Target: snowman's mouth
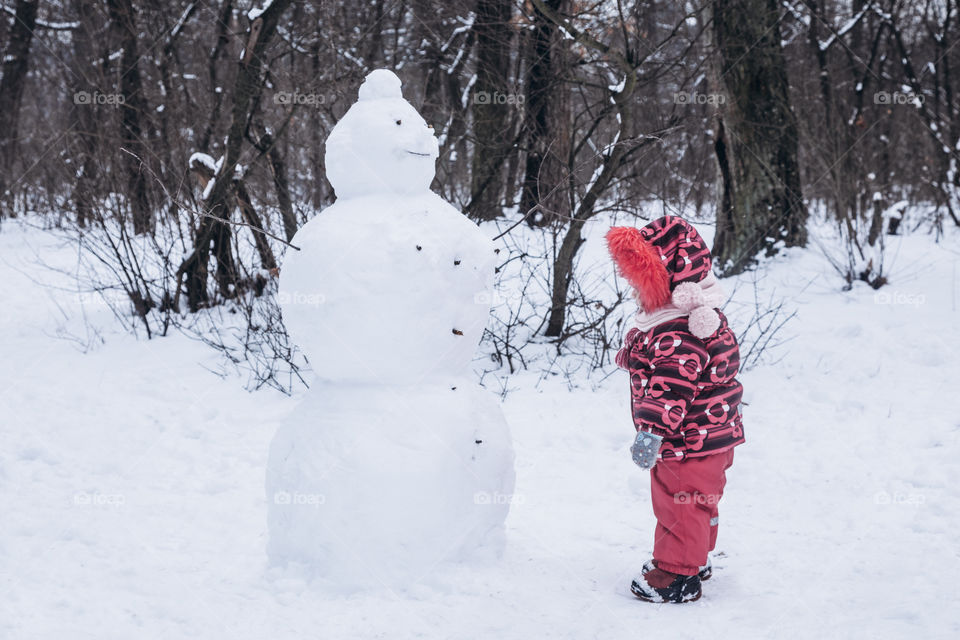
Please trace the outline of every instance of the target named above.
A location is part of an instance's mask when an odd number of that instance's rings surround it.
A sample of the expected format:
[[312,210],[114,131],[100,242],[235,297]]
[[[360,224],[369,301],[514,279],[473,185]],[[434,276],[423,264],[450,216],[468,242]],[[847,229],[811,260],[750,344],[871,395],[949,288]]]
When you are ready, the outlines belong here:
[[430,157],[431,154],[418,152],[407,150],[407,153],[417,156],[426,157]]

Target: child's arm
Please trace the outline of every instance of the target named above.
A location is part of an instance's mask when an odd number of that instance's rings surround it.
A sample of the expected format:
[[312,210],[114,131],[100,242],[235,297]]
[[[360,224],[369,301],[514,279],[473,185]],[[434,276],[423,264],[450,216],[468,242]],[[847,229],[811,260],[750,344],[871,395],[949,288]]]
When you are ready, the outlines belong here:
[[629,363],[630,353],[637,341],[641,331],[635,327],[628,331],[624,339],[624,345],[617,353],[615,360],[618,367],[629,371]]
[[698,392],[698,382],[709,361],[709,355],[702,340],[685,331],[667,331],[652,337],[647,346],[647,355],[652,367],[643,394],[634,403],[634,422],[639,430],[661,435],[678,431],[691,404]]

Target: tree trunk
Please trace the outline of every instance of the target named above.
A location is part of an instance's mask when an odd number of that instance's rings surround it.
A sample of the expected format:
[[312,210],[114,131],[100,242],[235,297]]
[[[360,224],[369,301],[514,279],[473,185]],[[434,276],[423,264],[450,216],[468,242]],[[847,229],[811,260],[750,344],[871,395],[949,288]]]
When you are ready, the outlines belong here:
[[477,0],[474,28],[476,34],[477,74],[472,103],[474,138],[471,178],[471,200],[466,212],[472,217],[481,220],[493,220],[501,215],[504,163],[509,151],[510,125],[518,108],[517,97],[510,93],[509,82],[512,29],[511,25],[512,3],[508,0]]
[[19,123],[19,115],[25,79],[27,74],[31,42],[36,23],[38,4],[36,0],[17,0],[15,7],[15,17],[9,34],[10,38],[4,51],[0,84],[0,217],[7,207],[6,203],[10,195],[6,192],[12,187],[10,177],[18,147]]
[[240,59],[232,97],[233,101],[230,126],[223,158],[213,186],[203,205],[206,215],[200,220],[194,243],[194,251],[182,262],[178,272],[178,280],[183,277],[189,309],[194,312],[209,301],[207,286],[208,265],[211,254],[217,259],[216,279],[222,295],[230,296],[230,284],[236,284],[236,269],[230,245],[230,226],[224,222],[230,215],[228,204],[234,186],[233,175],[238,162],[252,111],[259,100],[262,89],[263,54],[275,32],[280,17],[292,0],[274,0],[267,10],[251,22],[243,55]]
[[805,0],[810,12],[810,22],[808,30],[808,39],[819,70],[819,85],[823,109],[822,134],[823,162],[827,165],[826,172],[831,177],[835,214],[840,219],[855,218],[860,214],[861,208],[859,204],[860,188],[862,184],[861,173],[855,162],[855,154],[850,153],[851,148],[855,143],[855,133],[842,115],[836,113],[834,90],[835,84],[828,62],[828,48],[821,45],[820,29],[822,25],[829,24],[825,15],[824,6],[816,0]]
[[119,106],[121,117],[121,143],[130,153],[117,152],[127,172],[127,197],[132,215],[134,234],[151,233],[154,226],[153,215],[148,195],[146,172],[141,165],[147,158],[147,147],[143,139],[143,124],[141,120],[146,112],[146,107],[139,68],[138,33],[132,0],[107,0],[111,23],[119,38],[122,49],[119,90],[123,100]]
[[[619,72],[623,74],[623,82],[619,90],[611,88],[609,96],[616,110],[618,127],[615,134],[615,143],[607,147],[595,176],[573,214],[554,262],[551,295],[551,307],[544,332],[545,336],[562,338],[566,317],[569,289],[572,278],[576,254],[583,243],[582,230],[585,223],[596,214],[595,206],[628,158],[630,153],[650,143],[656,136],[645,137],[642,141],[637,141],[633,113],[633,100],[637,84],[636,68],[628,58],[587,34],[580,31],[562,19],[555,8],[562,0],[548,4],[548,0],[532,0],[534,7],[545,20],[562,29],[572,38],[585,47],[598,51],[609,57]],[[597,126],[604,117],[598,114]]]
[[262,233],[256,231],[264,229],[263,223],[253,204],[244,184],[243,180],[235,180],[234,188],[239,209],[244,220],[253,231],[253,237],[261,262],[261,266],[268,271],[276,269],[278,265],[266,236]]
[[779,26],[779,3],[775,0],[713,0],[713,30],[718,58],[719,84],[726,99],[719,112],[717,148],[722,180],[721,204],[718,208],[714,252],[719,272],[726,274],[739,273],[748,267],[762,249],[771,254],[781,240],[787,246],[803,246],[806,242],[807,211],[801,196],[797,153],[798,139],[796,118],[791,108]]
[[[569,127],[567,121],[568,102],[563,89],[559,44],[562,40],[558,26],[535,6],[535,25],[527,45],[527,79],[524,99],[525,113],[525,128],[528,133],[526,144],[526,160],[521,193],[520,210],[526,213],[536,208],[535,213],[528,217],[527,222],[532,225],[544,225],[558,218],[564,220],[570,217],[569,192],[560,186],[566,179],[566,168],[569,151]],[[547,0],[542,4],[556,15],[564,4],[564,0]]]
[[286,240],[290,242],[298,229],[298,223],[293,209],[286,169],[286,163],[282,152],[273,136],[262,124],[258,124],[255,132],[257,149],[266,155],[273,180],[274,186],[285,234]]
[[219,122],[222,109],[223,92],[220,88],[218,69],[219,58],[229,42],[231,18],[233,11],[233,0],[224,0],[218,13],[216,42],[208,58],[207,66],[209,88],[213,93],[213,107],[197,148],[202,152],[209,153],[211,140]]

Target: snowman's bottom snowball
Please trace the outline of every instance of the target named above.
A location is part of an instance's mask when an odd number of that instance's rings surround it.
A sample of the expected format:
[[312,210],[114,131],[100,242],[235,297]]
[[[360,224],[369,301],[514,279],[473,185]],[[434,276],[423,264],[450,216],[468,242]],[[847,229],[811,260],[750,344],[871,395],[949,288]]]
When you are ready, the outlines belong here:
[[504,543],[503,526],[514,494],[514,459],[508,429],[498,405],[488,393],[462,380],[454,391],[448,386],[421,388],[333,385],[314,387],[276,434],[271,445],[266,477],[269,534],[268,555],[272,563],[306,565],[312,573],[347,587],[378,586],[400,587],[429,578],[441,563],[486,560],[499,555]]

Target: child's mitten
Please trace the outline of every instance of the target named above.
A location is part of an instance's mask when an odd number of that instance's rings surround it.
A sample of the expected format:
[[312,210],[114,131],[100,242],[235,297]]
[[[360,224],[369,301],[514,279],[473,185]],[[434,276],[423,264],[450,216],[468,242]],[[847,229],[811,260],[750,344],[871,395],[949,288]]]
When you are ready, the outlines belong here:
[[644,431],[639,431],[631,448],[632,457],[634,462],[643,469],[650,469],[656,464],[663,437]]

